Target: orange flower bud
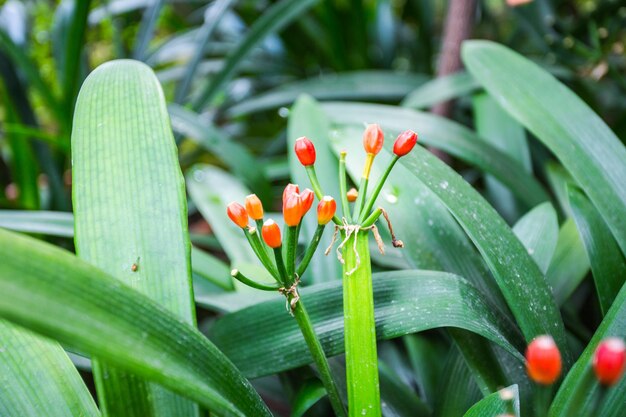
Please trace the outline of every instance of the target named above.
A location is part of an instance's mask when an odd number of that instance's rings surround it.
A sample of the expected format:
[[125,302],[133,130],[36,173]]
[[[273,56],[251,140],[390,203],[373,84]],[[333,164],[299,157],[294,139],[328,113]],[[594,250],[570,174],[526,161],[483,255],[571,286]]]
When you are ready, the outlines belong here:
[[293,193],[299,193],[299,188],[297,184],[292,184],[290,183],[285,187],[282,198],[283,202],[284,203],[288,195],[289,195]]
[[560,352],[552,337],[548,335],[543,335],[535,338],[528,346],[526,351],[527,369],[529,376],[534,382],[545,385],[549,385],[555,382],[560,376],[562,365]]
[[262,220],[264,213],[262,204],[259,198],[255,194],[251,194],[246,196],[245,203],[246,210],[249,216],[254,220]]
[[336,210],[336,202],[332,197],[328,196],[324,196],[318,205],[317,210],[318,220],[318,224],[324,225],[330,222],[335,214]]
[[287,196],[283,203],[283,215],[286,226],[297,226],[300,222],[302,218],[302,201],[300,195],[296,193],[292,193]]
[[593,361],[593,368],[596,376],[600,383],[604,385],[609,386],[616,384],[622,376],[624,372],[626,357],[626,346],[622,339],[615,337],[611,337],[603,340],[598,346],[594,354]]
[[393,151],[396,155],[400,157],[405,155],[413,149],[416,144],[418,137],[416,133],[410,130],[407,130],[399,135],[396,140],[394,144]]
[[384,135],[379,125],[377,124],[369,124],[363,134],[363,143],[366,153],[375,155],[379,153],[382,148],[384,140]]
[[248,226],[248,216],[245,208],[240,204],[235,202],[231,202],[227,207],[227,214],[230,219],[239,227],[244,228]]
[[273,248],[277,248],[281,246],[281,233],[279,227],[274,220],[270,219],[263,224],[262,231],[262,236],[264,241],[269,247]]
[[296,155],[303,166],[309,166],[314,164],[316,159],[316,153],[314,145],[307,137],[301,137],[296,140],[294,148]]
[[358,197],[358,192],[355,188],[351,188],[347,193],[347,198],[349,202],[355,202]]
[[307,188],[301,193],[300,194],[302,205],[302,216],[303,218],[312,206],[314,199],[315,196],[313,191]]

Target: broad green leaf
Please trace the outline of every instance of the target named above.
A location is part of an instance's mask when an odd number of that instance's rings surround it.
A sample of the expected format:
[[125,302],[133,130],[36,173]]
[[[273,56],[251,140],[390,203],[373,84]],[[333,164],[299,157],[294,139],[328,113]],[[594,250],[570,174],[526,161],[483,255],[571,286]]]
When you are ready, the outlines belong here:
[[192,247],[191,252],[192,271],[195,274],[227,291],[234,290],[233,281],[228,266],[219,259],[195,247]]
[[443,374],[440,380],[437,393],[435,407],[435,415],[439,417],[457,417],[469,409],[471,405],[481,397],[480,391],[465,360],[463,358],[458,350],[453,348],[448,353],[447,359],[444,363]]
[[555,161],[550,161],[546,164],[545,171],[549,185],[557,200],[562,213],[564,213],[566,217],[573,217],[569,203],[567,188],[569,184],[576,184],[572,177],[562,165]]
[[232,263],[256,263],[256,257],[240,228],[232,223],[226,213],[226,207],[232,200],[244,204],[245,196],[251,193],[235,177],[216,167],[208,165],[196,165],[186,174],[186,181],[190,197],[206,221],[210,224],[215,235]]
[[488,41],[471,41],[464,43],[462,54],[465,64],[469,71],[502,106],[508,112],[529,130],[553,152],[582,188],[606,221],[622,251],[626,253],[626,170],[626,148],[602,120],[579,98],[547,72],[508,48]]
[[64,212],[42,211],[0,210],[0,226],[9,229],[21,232],[41,234],[64,237],[73,237],[74,233],[73,222],[73,214]]
[[546,272],[546,277],[551,287],[558,305],[562,305],[577,288],[589,271],[589,260],[575,224],[574,220],[570,218],[564,223],[559,231],[557,243],[554,255]]
[[[186,200],[183,180],[161,87],[149,67],[136,61],[122,60],[105,63],[89,75],[82,87],[77,100],[72,137],[73,187],[76,251],[80,257],[160,303],[187,323],[195,323],[191,285]],[[194,404],[163,389],[110,367],[96,357],[94,361],[94,374],[100,402],[107,415],[146,416],[192,416],[198,413]]]
[[[598,395],[599,385],[593,374],[591,363],[593,354],[599,343],[603,339],[610,336],[626,338],[626,286],[623,286],[591,340],[580,357],[566,376],[550,408],[550,417],[569,417],[575,415],[589,415],[592,397]],[[603,403],[593,416],[599,417],[621,417],[624,412],[624,398],[626,398],[626,378],[622,378],[619,382],[609,390],[604,398]]]
[[0,297],[0,317],[57,340],[64,345],[102,359],[118,368],[143,378],[149,379],[196,401],[217,414],[225,416],[272,416],[250,385],[216,347],[193,327],[151,299],[68,252],[43,242],[0,229],[0,245],[3,249],[3,260],[0,264],[0,294],[11,294],[11,297]]
[[563,353],[566,369],[571,359],[566,341],[562,319],[544,276],[528,253],[526,249],[491,206],[454,171],[427,151],[418,146],[408,155],[400,159],[400,163],[407,167],[417,179],[429,187],[447,207],[474,243],[490,269],[527,341],[532,340],[536,335],[549,333],[553,336]]
[[416,109],[424,109],[444,101],[457,98],[470,93],[480,88],[479,84],[471,75],[463,71],[444,76],[435,78],[419,87],[407,95],[407,97],[403,100],[401,106]]
[[556,248],[559,230],[556,212],[550,203],[546,202],[534,208],[521,218],[513,227],[513,231],[526,248],[528,252],[533,258],[539,267],[541,271],[545,274],[549,266]]
[[[496,416],[498,415],[512,412],[514,417],[520,417],[520,404],[517,384],[503,389],[500,391],[492,394],[483,399],[470,408],[464,415],[464,417],[475,417]],[[509,401],[505,401],[501,398],[504,396],[506,397],[510,396],[513,398]]]
[[[327,117],[315,100],[308,96],[303,95],[299,97],[291,110],[287,129],[288,147],[287,151],[289,163],[291,181],[299,185],[301,190],[312,187],[304,168],[299,162],[293,151],[295,142],[299,137],[306,136],[316,145],[316,172],[322,188],[326,194],[332,196],[339,202],[338,163],[331,150],[329,141],[330,125]],[[340,264],[331,256],[325,256],[323,250],[318,250],[313,257],[309,269],[305,275],[305,280],[308,274],[315,283],[340,279],[341,275]],[[317,227],[317,221],[315,217],[309,215],[303,220],[302,235],[306,242],[310,241]],[[320,248],[326,248],[331,243],[332,233],[326,230],[320,242]]]
[[[375,274],[374,283],[374,297],[376,308],[377,336],[386,339],[438,327],[460,327],[477,333],[500,345],[521,360],[521,356],[514,346],[520,347],[519,336],[496,311],[492,310],[477,290],[462,278],[445,272],[425,271],[401,271]],[[285,312],[284,299],[279,298],[255,305],[224,316],[216,321],[210,332],[211,338],[248,378],[267,375],[311,363],[312,359],[295,321]],[[325,351],[330,356],[343,352],[344,346],[343,336],[342,291],[341,282],[335,281],[303,288],[301,294]]]
[[623,285],[626,278],[626,262],[606,224],[593,205],[580,189],[571,185],[568,189],[569,201],[580,237],[588,255],[601,309],[604,315],[608,311],[614,299]]
[[[479,137],[510,156],[522,165],[527,173],[532,173],[531,159],[523,127],[506,113],[499,104],[486,94],[478,94],[473,97],[474,123]],[[512,222],[520,217],[523,212],[514,196],[502,183],[490,176],[485,176],[485,182],[486,194],[490,202],[507,221]]]
[[0,321],[0,393],[0,415],[4,416],[79,417],[96,417],[100,414],[87,388],[69,358],[58,344],[5,321]]
[[528,206],[532,207],[544,201],[548,200],[548,196],[542,186],[535,178],[528,174],[522,166],[512,158],[494,147],[487,144],[466,127],[444,118],[430,114],[396,106],[354,103],[335,102],[321,104],[333,123],[363,126],[363,122],[372,123],[379,123],[384,130],[397,134],[406,129],[411,129],[417,132],[421,143],[440,149],[469,163],[476,166],[495,177],[503,183]]
[[255,21],[239,44],[232,51],[227,57],[223,67],[209,82],[194,101],[193,107],[195,111],[210,105],[215,97],[224,87],[227,82],[235,75],[240,64],[253,48],[255,47],[269,35],[277,32],[292,22],[316,3],[319,0],[280,0],[265,11],[263,15]]
[[236,176],[240,178],[264,201],[269,201],[271,191],[269,182],[265,176],[257,158],[250,153],[247,148],[231,140],[220,130],[214,126],[203,122],[199,115],[180,106],[173,104],[168,107],[173,128],[176,133],[184,135],[202,147],[216,155]]
[[239,116],[289,105],[295,101],[300,94],[307,94],[318,100],[368,100],[387,101],[398,100],[405,96],[407,91],[415,88],[426,80],[426,76],[415,74],[406,74],[388,71],[358,71],[326,75],[303,81],[296,81],[257,95],[235,104],[226,110],[226,114],[233,116]]

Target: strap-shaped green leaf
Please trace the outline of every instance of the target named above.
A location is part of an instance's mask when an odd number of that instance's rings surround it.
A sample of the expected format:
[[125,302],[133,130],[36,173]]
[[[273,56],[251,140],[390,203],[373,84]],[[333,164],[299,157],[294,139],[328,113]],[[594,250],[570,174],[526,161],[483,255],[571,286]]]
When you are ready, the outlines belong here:
[[[490,395],[480,401],[470,408],[464,415],[464,417],[479,417],[503,415],[509,412],[513,412],[512,416],[519,417],[520,415],[520,405],[519,394],[517,385],[513,385]],[[502,392],[506,390],[506,394]],[[502,399],[506,397],[506,401]]]
[[69,347],[102,359],[118,368],[143,378],[152,380],[179,394],[189,397],[218,415],[229,416],[271,416],[270,412],[249,383],[220,351],[192,326],[144,295],[66,251],[37,240],[0,229],[0,245],[3,249],[3,259],[0,263],[0,294],[10,294],[10,297],[0,297],[0,316],[56,340]]
[[539,267],[541,271],[545,274],[549,266],[556,247],[559,230],[556,212],[550,203],[546,202],[534,208],[527,213],[514,225],[513,230],[517,237],[524,245]]
[[584,190],[606,221],[622,251],[626,253],[626,170],[626,148],[604,122],[584,102],[547,72],[515,52],[501,45],[486,41],[471,41],[464,44],[462,53],[465,64],[469,71],[502,106],[508,112],[528,129],[554,153]]
[[[410,270],[375,274],[374,291],[375,311],[378,337],[386,339],[437,327],[457,327],[466,329],[481,335],[500,345],[521,359],[516,347],[520,348],[519,337],[509,326],[508,322],[488,305],[478,291],[462,277],[443,272]],[[274,299],[226,315],[217,321],[211,329],[210,337],[216,344],[237,366],[248,377],[267,375],[313,362],[304,340],[294,320],[285,310],[284,299]],[[301,294],[325,351],[329,355],[336,355],[344,351],[341,282],[335,281],[303,288]]]
[[[82,87],[77,101],[72,138],[73,182],[73,198],[75,218],[75,239],[77,255],[155,300],[188,323],[195,322],[190,280],[189,244],[185,191],[167,111],[160,85],[149,67],[136,61],[122,60],[105,63],[89,75]],[[94,372],[99,399],[105,414],[115,416],[193,416],[197,414],[197,406],[153,384],[146,386],[140,379],[112,370],[95,357]]]
[[0,320],[0,416],[82,417],[96,417],[100,414],[87,388],[67,355],[57,343],[34,334],[9,322]]

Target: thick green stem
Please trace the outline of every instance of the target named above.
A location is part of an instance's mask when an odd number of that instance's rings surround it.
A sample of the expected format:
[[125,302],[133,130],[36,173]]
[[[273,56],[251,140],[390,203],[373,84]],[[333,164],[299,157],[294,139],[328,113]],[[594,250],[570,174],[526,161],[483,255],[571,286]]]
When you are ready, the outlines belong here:
[[343,273],[345,348],[349,413],[350,417],[359,417],[364,416],[377,417],[381,416],[377,354],[371,267],[368,239],[368,233],[361,231],[351,236],[344,246],[342,254],[344,260]]
[[291,282],[295,280],[294,274],[295,270],[295,257],[297,246],[297,226],[285,226],[285,237],[285,263],[288,282]]
[[321,380],[327,392],[329,400],[337,417],[344,417],[347,415],[337,388],[332,376],[331,371],[321,344],[318,339],[302,300],[299,300],[296,304],[293,313],[304,337],[311,354],[319,372]]
[[325,225],[320,225],[318,224],[317,228],[311,241],[307,249],[302,260],[298,266],[296,273],[300,277],[304,274],[318,246],[324,231]]
[[358,217],[361,223],[368,216],[375,202],[378,197],[387,178],[395,164],[399,158],[396,154],[394,156],[384,173],[377,183],[364,208],[361,213],[360,217]]

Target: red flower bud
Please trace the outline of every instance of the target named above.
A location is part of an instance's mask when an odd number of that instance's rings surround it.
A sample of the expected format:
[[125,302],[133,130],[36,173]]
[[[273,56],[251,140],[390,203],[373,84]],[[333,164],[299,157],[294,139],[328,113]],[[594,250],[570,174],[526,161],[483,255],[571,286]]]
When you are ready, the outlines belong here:
[[302,218],[302,200],[299,194],[295,193],[290,193],[285,199],[283,203],[283,214],[284,220],[286,225],[291,227],[299,224]]
[[297,184],[292,184],[290,183],[285,187],[282,198],[283,202],[284,203],[288,195],[289,195],[293,193],[299,193],[299,188]]
[[535,338],[528,346],[526,351],[527,369],[529,376],[534,382],[545,385],[549,385],[555,382],[560,376],[562,364],[559,350],[552,337],[548,335],[543,335]]
[[307,188],[301,193],[300,194],[302,205],[302,216],[303,218],[312,206],[314,199],[315,196],[313,191]]
[[262,236],[264,241],[269,247],[273,248],[277,248],[281,246],[281,233],[279,227],[274,220],[270,219],[263,224],[262,231]]
[[413,149],[416,144],[418,137],[416,133],[410,130],[407,130],[399,135],[396,140],[394,144],[393,151],[396,155],[400,157],[405,155]]
[[245,208],[240,204],[235,202],[231,202],[227,207],[227,214],[230,219],[239,227],[244,228],[248,226],[248,215]]
[[324,196],[318,205],[317,210],[318,220],[318,224],[324,225],[330,222],[335,214],[336,210],[336,202],[332,197],[328,196]]
[[309,166],[314,164],[316,159],[316,153],[314,145],[310,140],[305,137],[301,137],[296,140],[294,148],[296,154],[300,162],[304,166]]
[[614,337],[609,337],[600,342],[594,354],[593,361],[593,368],[596,376],[601,384],[609,386],[616,384],[622,376],[624,371],[626,356],[626,346],[622,339]]
[[379,125],[377,124],[369,124],[363,134],[363,143],[366,153],[375,155],[379,153],[382,148],[384,140],[384,135]]
[[264,213],[262,204],[259,198],[255,194],[251,194],[246,196],[245,203],[246,210],[249,216],[254,220],[262,220]]
[[347,193],[347,198],[349,202],[355,202],[358,197],[358,192],[355,188],[351,188]]

